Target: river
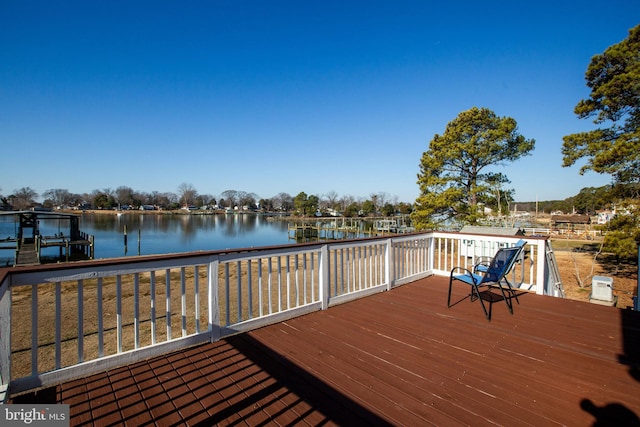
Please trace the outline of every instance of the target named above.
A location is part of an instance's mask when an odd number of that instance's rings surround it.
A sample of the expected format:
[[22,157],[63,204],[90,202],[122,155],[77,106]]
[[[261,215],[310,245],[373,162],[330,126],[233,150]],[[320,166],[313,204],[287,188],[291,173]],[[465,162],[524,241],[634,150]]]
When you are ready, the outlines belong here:
[[[268,216],[253,214],[174,215],[152,214],[144,214],[133,212],[127,212],[120,215],[84,213],[80,217],[80,231],[94,236],[95,259],[115,257],[172,253],[205,250],[215,250],[254,247],[295,243],[288,235],[287,221],[270,220]],[[44,219],[39,223],[40,235],[51,236],[62,233],[69,234],[68,220]],[[13,215],[0,216],[0,238],[15,237],[17,233],[17,225]],[[10,250],[1,250],[0,255],[0,265],[6,265],[13,262],[14,252]],[[55,256],[58,252],[57,248],[43,249],[43,256]],[[127,238],[127,245],[125,248],[125,231]]]

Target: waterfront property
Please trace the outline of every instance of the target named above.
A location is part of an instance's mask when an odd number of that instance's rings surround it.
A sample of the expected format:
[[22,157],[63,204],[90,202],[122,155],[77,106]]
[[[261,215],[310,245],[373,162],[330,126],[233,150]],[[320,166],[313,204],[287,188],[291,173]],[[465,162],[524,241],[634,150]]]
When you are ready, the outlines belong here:
[[6,269],[0,278],[0,372],[8,400],[16,402],[70,403],[73,424],[147,423],[167,424],[263,423],[269,421],[284,424],[416,425],[420,424],[585,425],[605,416],[632,419],[640,413],[638,321],[636,312],[551,297],[561,295],[561,286],[553,267],[553,253],[546,238],[527,238],[524,254],[509,276],[520,297],[511,316],[502,301],[488,301],[493,314],[489,323],[476,302],[469,302],[463,289],[454,290],[452,308],[446,308],[448,273],[456,265],[471,267],[477,255],[492,256],[500,247],[513,246],[519,237],[448,233],[421,233],[401,236],[233,251],[203,252]]

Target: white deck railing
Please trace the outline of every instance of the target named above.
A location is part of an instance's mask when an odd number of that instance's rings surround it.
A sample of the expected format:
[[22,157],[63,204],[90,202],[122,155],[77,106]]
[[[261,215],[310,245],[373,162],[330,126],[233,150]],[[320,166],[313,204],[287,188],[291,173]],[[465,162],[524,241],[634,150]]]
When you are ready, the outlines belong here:
[[[14,393],[60,382],[206,341],[211,341],[359,298],[432,275],[447,275],[454,266],[471,267],[478,256],[492,256],[500,246],[511,246],[520,238],[433,232],[392,237],[228,251],[215,251],[128,258],[6,269],[0,279],[0,373],[2,390]],[[530,238],[526,247],[526,255],[512,273],[514,283],[522,289],[549,294],[548,269],[545,263],[546,240]]]

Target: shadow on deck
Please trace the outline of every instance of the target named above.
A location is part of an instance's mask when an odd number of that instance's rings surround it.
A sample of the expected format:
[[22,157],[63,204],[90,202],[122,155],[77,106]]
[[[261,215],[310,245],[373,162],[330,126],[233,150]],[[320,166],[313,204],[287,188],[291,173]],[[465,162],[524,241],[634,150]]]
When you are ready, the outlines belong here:
[[492,321],[487,322],[479,304],[465,299],[465,286],[454,286],[453,300],[459,302],[447,310],[446,305],[448,279],[433,276],[386,292],[209,344],[205,344],[14,398],[12,403],[63,403],[71,405],[71,425],[209,425],[224,424],[263,425],[496,425],[610,425],[627,426],[640,425],[640,313],[574,301],[523,293],[511,316],[502,301],[494,301]]

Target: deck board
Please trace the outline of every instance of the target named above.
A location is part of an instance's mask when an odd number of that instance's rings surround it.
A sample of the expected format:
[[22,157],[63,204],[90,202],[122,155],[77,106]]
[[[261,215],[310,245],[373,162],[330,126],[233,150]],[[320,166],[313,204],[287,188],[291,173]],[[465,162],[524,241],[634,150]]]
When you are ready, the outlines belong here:
[[34,401],[71,404],[72,425],[286,425],[476,425],[540,426],[553,425],[640,425],[640,359],[639,355],[640,313],[592,304],[523,293],[511,316],[502,300],[492,303],[492,321],[486,321],[478,302],[470,302],[463,287],[454,287],[454,307],[446,308],[448,280],[434,276],[362,299],[215,342],[209,343],[59,385],[51,392],[40,392],[17,397],[14,402]]

